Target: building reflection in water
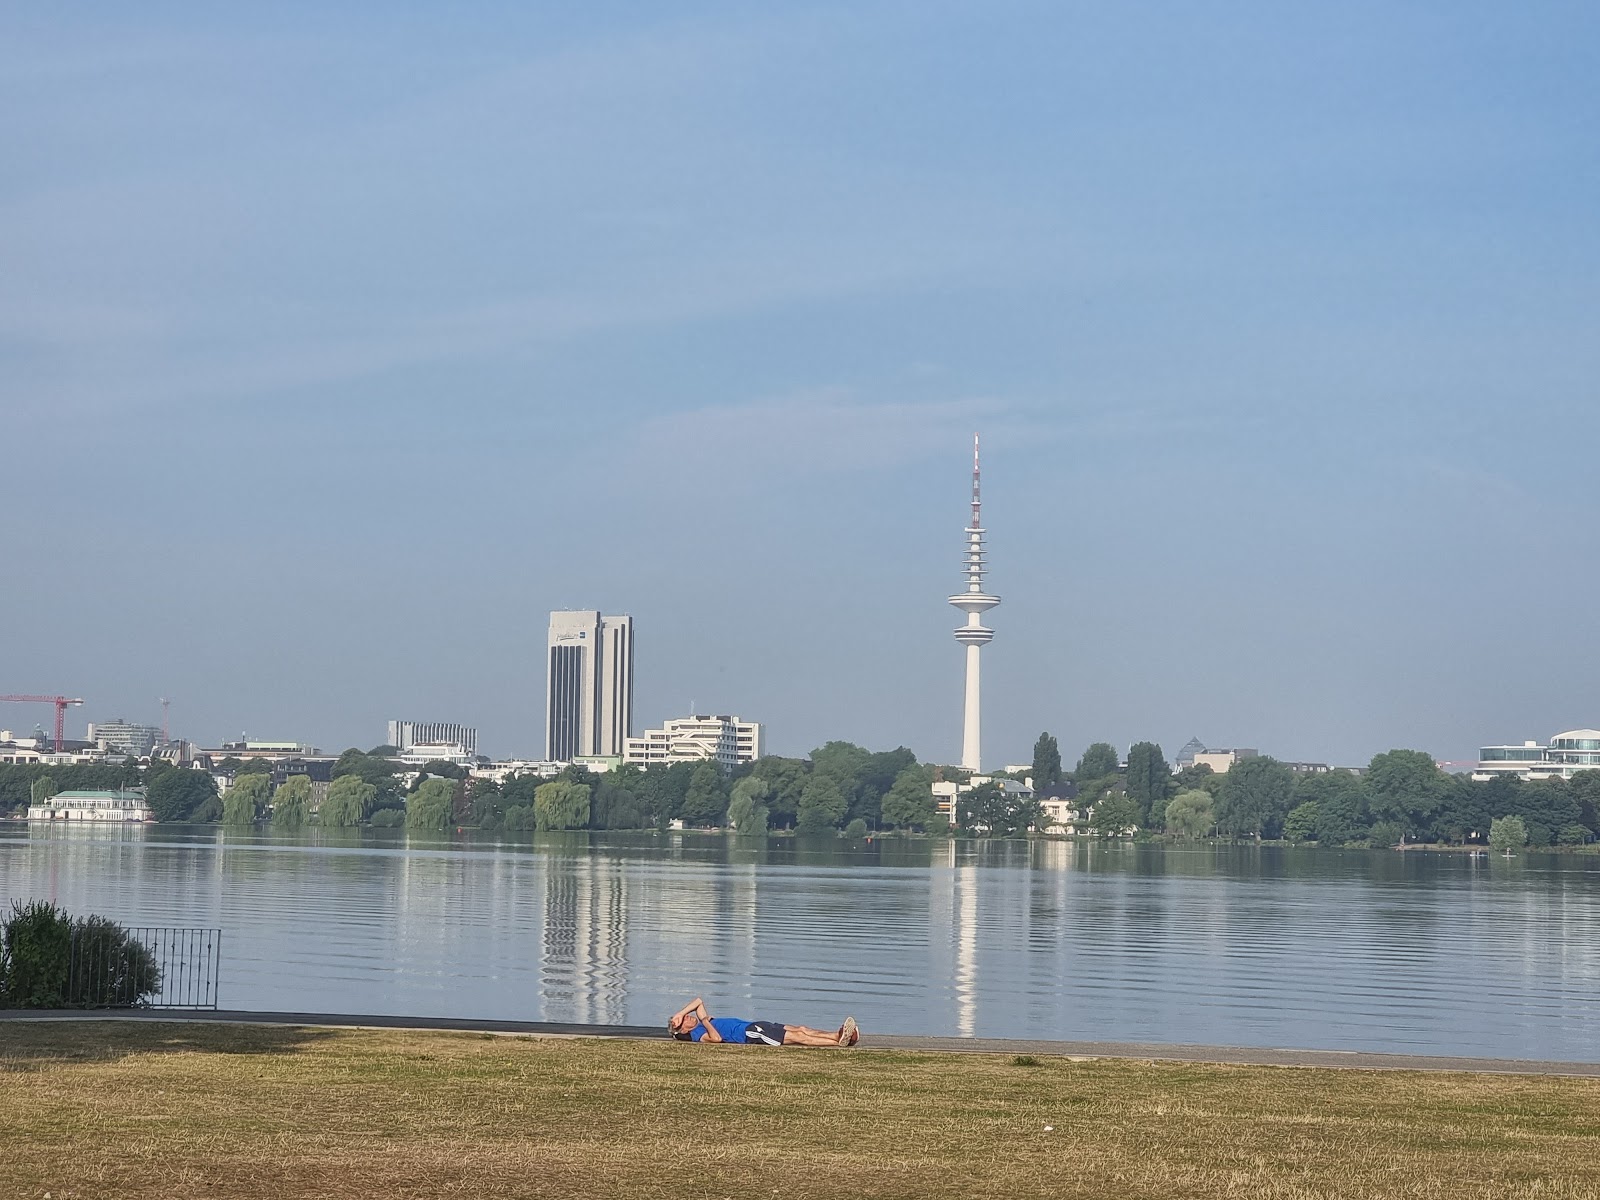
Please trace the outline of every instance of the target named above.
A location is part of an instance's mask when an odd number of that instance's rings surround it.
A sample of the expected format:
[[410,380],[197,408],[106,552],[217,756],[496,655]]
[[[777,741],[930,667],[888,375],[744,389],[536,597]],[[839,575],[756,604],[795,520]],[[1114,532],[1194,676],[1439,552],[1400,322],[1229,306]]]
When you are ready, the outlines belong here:
[[627,1019],[627,982],[628,960],[627,913],[629,894],[626,877],[614,859],[590,857],[551,858],[546,869],[539,978],[541,1007],[559,1012],[557,1019],[599,1024],[624,1024]]

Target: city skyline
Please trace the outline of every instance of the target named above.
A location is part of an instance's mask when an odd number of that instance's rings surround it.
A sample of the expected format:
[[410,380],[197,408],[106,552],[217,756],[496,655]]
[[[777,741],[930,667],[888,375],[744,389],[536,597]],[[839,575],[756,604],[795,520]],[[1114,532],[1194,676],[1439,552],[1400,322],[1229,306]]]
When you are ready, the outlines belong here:
[[[0,489],[10,541],[0,625],[0,687],[87,699],[71,718],[154,723],[168,695],[174,732],[368,745],[397,712],[470,723],[492,753],[541,753],[542,613],[579,604],[632,613],[644,628],[635,708],[650,723],[697,708],[760,719],[775,752],[798,754],[837,737],[948,762],[960,757],[962,663],[950,646],[951,547],[971,430],[982,428],[992,553],[1003,568],[1003,636],[983,650],[985,761],[1021,761],[1044,729],[1070,753],[1093,741],[1253,745],[1291,759],[1361,762],[1395,745],[1465,760],[1478,748],[1594,725],[1600,646],[1578,635],[1535,653],[1546,632],[1587,629],[1597,586],[1600,244],[1592,163],[1600,10],[1559,3],[1282,8],[1225,1],[1198,10],[1076,9],[997,0],[981,7],[742,10],[695,2],[656,12],[543,6],[390,20],[361,5],[316,11],[88,6],[0,16],[0,78],[9,82],[0,209],[0,420],[11,456]],[[25,731],[50,715],[17,707],[0,721]]]

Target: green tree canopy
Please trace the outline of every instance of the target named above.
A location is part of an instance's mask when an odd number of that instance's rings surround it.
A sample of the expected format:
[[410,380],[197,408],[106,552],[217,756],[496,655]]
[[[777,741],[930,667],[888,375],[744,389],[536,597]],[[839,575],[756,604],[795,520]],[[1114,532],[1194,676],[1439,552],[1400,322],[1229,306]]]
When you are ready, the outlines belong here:
[[266,776],[252,773],[237,776],[224,797],[223,812],[223,822],[230,826],[249,826],[259,820],[266,807],[270,791],[270,779]]
[[1192,840],[1207,836],[1215,826],[1214,801],[1210,793],[1203,789],[1196,788],[1178,792],[1167,804],[1165,812],[1165,824],[1167,831],[1179,837]]
[[933,772],[931,768],[919,765],[907,767],[899,773],[881,805],[882,820],[888,825],[903,829],[925,829],[937,819],[941,820],[931,790]]
[[1073,773],[1074,780],[1080,783],[1086,780],[1098,780],[1119,773],[1119,757],[1115,749],[1110,743],[1097,742],[1090,745],[1081,756]]
[[39,776],[34,782],[30,789],[32,803],[42,803],[51,799],[59,793],[59,789],[54,778],[48,774]]
[[1047,732],[1041,732],[1035,744],[1032,761],[1032,773],[1033,785],[1036,790],[1041,791],[1061,781],[1062,775],[1062,762],[1058,743],[1055,737]]
[[833,780],[824,777],[812,779],[806,786],[799,803],[797,817],[797,831],[802,834],[820,834],[834,831],[847,813],[847,802],[839,787]]
[[1040,819],[1037,803],[1031,798],[1015,792],[1008,792],[1000,782],[991,780],[956,795],[956,819],[961,829],[971,834],[995,837],[1012,837],[1021,835]]
[[1090,827],[1098,838],[1105,839],[1127,836],[1139,826],[1139,804],[1128,795],[1110,794],[1094,804],[1090,817]]
[[265,759],[258,756],[244,762],[236,769],[236,774],[258,774],[270,776],[273,771],[272,764]]
[[587,784],[558,779],[538,786],[534,798],[534,810],[537,828],[542,831],[581,829],[588,826],[590,818],[591,786]]
[[1436,812],[1443,806],[1451,790],[1451,781],[1436,765],[1432,756],[1423,751],[1396,749],[1377,755],[1372,759],[1364,781],[1369,810],[1374,822],[1391,823],[1399,826],[1404,837],[1415,837],[1429,830]]
[[1284,838],[1295,843],[1316,840],[1319,826],[1319,805],[1314,801],[1303,801],[1290,810],[1284,822]]
[[737,781],[732,787],[727,816],[727,823],[740,834],[763,833],[767,830],[768,810],[762,802],[770,790],[770,784],[764,779],[752,774]]
[[767,781],[771,788],[765,801],[773,823],[783,827],[792,827],[797,819],[800,798],[810,777],[803,760],[773,756],[760,758],[754,765],[751,773]]
[[717,826],[726,815],[729,803],[729,792],[726,780],[719,766],[710,760],[695,764],[678,816],[687,826]]
[[446,779],[429,779],[407,798],[404,821],[406,828],[429,831],[444,831],[449,826],[453,802],[454,782]]
[[359,775],[350,774],[333,781],[321,806],[320,819],[321,824],[328,827],[345,828],[358,826],[367,818],[376,795],[376,788],[362,780]]
[[1507,854],[1528,844],[1528,832],[1522,818],[1515,816],[1494,818],[1489,833],[1489,842],[1492,847]]
[[275,791],[272,798],[272,823],[275,827],[291,830],[299,829],[310,820],[311,781],[306,775],[291,775]]
[[1172,780],[1172,775],[1159,744],[1142,740],[1132,745],[1129,751],[1124,785],[1127,796],[1138,805],[1140,816],[1138,823],[1145,828],[1154,825],[1152,817],[1160,814],[1167,801]]
[[171,822],[190,820],[198,810],[208,809],[217,797],[217,787],[209,772],[196,769],[174,768],[161,773],[147,786],[147,801],[158,821]]
[[1324,773],[1297,776],[1291,794],[1291,805],[1296,809],[1307,804],[1315,805],[1316,821],[1314,836],[1322,845],[1337,846],[1366,839],[1371,828],[1361,778],[1347,771],[1333,771]]
[[1221,832],[1231,837],[1252,836],[1258,838],[1276,836],[1287,813],[1294,784],[1294,775],[1290,768],[1270,757],[1262,756],[1235,762],[1224,775],[1217,802],[1217,824]]

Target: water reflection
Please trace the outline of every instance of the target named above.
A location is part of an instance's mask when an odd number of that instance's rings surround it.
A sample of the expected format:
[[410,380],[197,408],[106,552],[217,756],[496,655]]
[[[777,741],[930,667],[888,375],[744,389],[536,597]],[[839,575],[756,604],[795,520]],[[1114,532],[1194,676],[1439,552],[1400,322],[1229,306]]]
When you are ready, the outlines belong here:
[[10,898],[44,897],[133,923],[220,925],[224,930],[223,1003],[229,1006],[654,1023],[695,993],[725,1011],[826,1025],[852,1010],[869,1030],[1411,1050],[1600,1059],[1595,988],[1600,981],[1600,860],[1531,854],[1509,861],[1455,855],[1303,851],[1269,847],[1104,846],[1058,842],[881,841],[848,843],[701,835],[408,836],[404,831],[312,830],[296,836],[214,829],[49,827],[0,824],[0,892]]

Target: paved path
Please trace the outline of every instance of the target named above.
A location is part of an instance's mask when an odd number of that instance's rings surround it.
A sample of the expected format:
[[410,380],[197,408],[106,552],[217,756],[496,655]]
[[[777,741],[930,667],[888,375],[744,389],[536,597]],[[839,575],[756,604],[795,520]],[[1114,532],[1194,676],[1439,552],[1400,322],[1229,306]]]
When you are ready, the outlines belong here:
[[[1458,1071],[1518,1074],[1600,1077],[1600,1062],[1572,1062],[1333,1051],[1121,1042],[1094,1042],[875,1035],[866,1032],[863,1049],[1129,1059],[1264,1066],[1399,1070]],[[345,1014],[232,1011],[115,1010],[0,1010],[0,1021],[87,1021],[194,1022],[329,1027],[467,1031],[503,1035],[666,1039],[664,1027]]]

